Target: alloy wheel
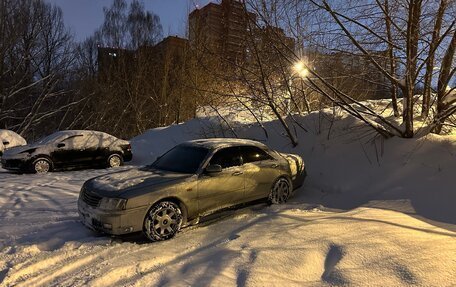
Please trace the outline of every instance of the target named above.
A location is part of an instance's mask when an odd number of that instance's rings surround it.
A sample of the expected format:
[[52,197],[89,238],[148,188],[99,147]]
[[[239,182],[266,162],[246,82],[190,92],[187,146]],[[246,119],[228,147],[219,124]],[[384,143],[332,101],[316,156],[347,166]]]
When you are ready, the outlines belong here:
[[175,203],[171,202],[161,202],[152,208],[145,220],[145,230],[146,236],[150,239],[154,241],[165,240],[173,237],[180,229],[182,222],[182,213],[179,207]]
[[291,191],[290,184],[288,180],[284,178],[281,178],[276,181],[271,190],[269,197],[269,201],[272,203],[278,204],[285,203],[291,195]]
[[116,155],[112,155],[109,159],[109,166],[112,167],[117,167],[121,166],[122,162],[122,158],[121,160],[120,156]]
[[50,164],[47,160],[43,159],[38,159],[34,164],[34,168],[35,172],[41,174],[49,172],[50,168]]

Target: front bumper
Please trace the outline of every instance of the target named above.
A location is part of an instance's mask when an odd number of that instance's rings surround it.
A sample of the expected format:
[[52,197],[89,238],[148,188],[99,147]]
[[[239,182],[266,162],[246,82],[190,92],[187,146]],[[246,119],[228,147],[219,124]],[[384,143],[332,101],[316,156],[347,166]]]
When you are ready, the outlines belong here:
[[296,189],[302,186],[305,179],[307,175],[306,169],[304,168],[305,169],[298,174],[296,176],[293,180],[292,178],[293,189]]
[[2,158],[1,161],[1,165],[3,169],[17,171],[24,171],[28,170],[28,161],[25,159],[10,159]]
[[117,211],[112,211],[102,210],[97,207],[93,207],[87,204],[79,198],[78,203],[78,210],[81,221],[84,225],[93,230],[104,233],[115,235],[120,235],[134,232],[141,231],[143,226],[143,222],[147,211],[147,206]]

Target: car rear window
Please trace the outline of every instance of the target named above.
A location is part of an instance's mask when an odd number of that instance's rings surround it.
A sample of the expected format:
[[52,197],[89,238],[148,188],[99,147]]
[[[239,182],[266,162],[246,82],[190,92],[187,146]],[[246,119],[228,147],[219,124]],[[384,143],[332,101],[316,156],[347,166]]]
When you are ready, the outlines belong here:
[[239,149],[241,149],[241,154],[243,159],[243,163],[257,162],[258,161],[269,160],[273,158],[263,150],[257,147],[253,146],[243,146]]
[[191,146],[182,145],[178,145],[166,153],[161,157],[154,162],[150,167],[156,168],[156,169],[169,171],[190,174],[196,173],[202,162],[206,157],[209,151],[207,148]]

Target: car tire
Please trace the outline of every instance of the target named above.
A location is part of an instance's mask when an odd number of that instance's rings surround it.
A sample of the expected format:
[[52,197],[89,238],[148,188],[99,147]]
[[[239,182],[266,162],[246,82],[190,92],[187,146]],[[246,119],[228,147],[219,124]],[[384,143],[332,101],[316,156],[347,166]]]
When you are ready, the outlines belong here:
[[40,174],[44,174],[50,172],[52,169],[52,163],[49,159],[45,158],[39,158],[35,160],[32,165],[32,171],[35,173]]
[[123,159],[121,155],[117,154],[111,154],[108,158],[107,162],[107,166],[110,168],[122,166],[123,164]]
[[169,201],[164,201],[156,204],[150,209],[144,221],[144,233],[149,240],[154,241],[161,241],[169,239],[175,236],[180,229],[183,221],[182,211],[176,203]]
[[286,202],[292,194],[293,189],[290,180],[284,177],[279,177],[274,183],[271,188],[271,190],[268,197],[268,203],[271,204],[281,204]]

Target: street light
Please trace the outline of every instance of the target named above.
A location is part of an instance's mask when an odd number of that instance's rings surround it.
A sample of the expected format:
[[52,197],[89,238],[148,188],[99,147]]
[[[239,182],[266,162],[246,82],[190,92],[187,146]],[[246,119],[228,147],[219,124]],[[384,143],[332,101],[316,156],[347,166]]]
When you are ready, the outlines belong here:
[[293,67],[293,71],[302,78],[304,78],[308,76],[309,74],[309,70],[307,69],[305,64],[303,60],[300,60],[294,64]]
[[307,61],[302,59],[301,59],[294,63],[292,67],[293,73],[290,80],[292,80],[295,75],[299,77],[300,81],[301,89],[303,96],[304,103],[308,112],[310,113],[310,106],[304,90],[304,81],[309,78],[310,73],[309,69],[307,67]]

